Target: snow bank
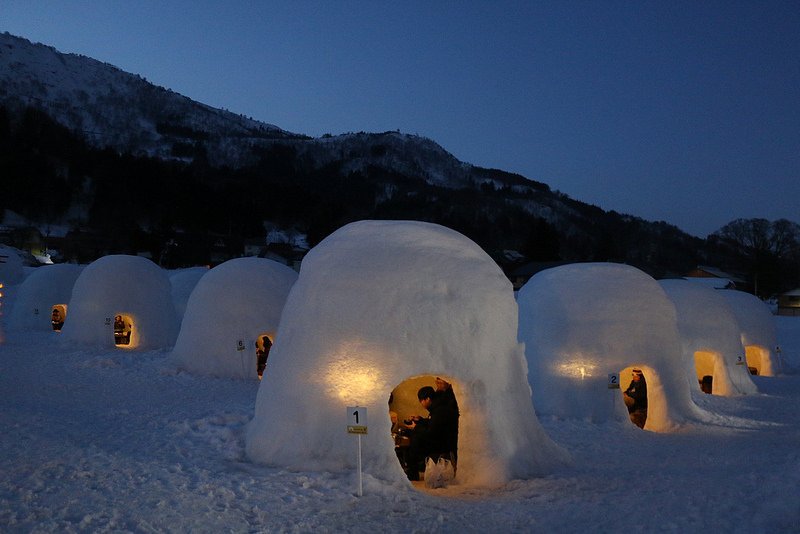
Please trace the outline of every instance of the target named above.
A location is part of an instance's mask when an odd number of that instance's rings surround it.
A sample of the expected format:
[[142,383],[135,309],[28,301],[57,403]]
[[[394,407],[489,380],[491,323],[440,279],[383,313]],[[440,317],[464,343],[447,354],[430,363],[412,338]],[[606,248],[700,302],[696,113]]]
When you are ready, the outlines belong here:
[[726,396],[757,393],[757,388],[751,379],[745,363],[745,350],[742,344],[737,320],[727,301],[720,290],[682,280],[661,280],[660,284],[676,308],[684,361],[688,378],[693,389],[700,390],[699,380],[705,375],[711,375],[713,379],[713,394]]
[[777,344],[775,318],[767,305],[757,297],[749,293],[735,290],[724,290],[720,293],[725,297],[734,313],[740,329],[741,341],[746,350],[747,365],[757,370],[759,375],[768,376],[774,376],[780,372],[779,364],[775,351]]
[[538,412],[564,418],[577,418],[598,421],[628,418],[619,390],[608,388],[609,374],[619,374],[620,389],[625,390],[631,381],[630,367],[641,368],[647,381],[648,399],[648,416],[645,428],[654,431],[667,431],[684,420],[701,416],[702,412],[692,401],[683,362],[675,308],[658,283],[642,271],[626,265],[601,263],[569,264],[543,271],[531,278],[519,291],[520,338],[525,344],[534,403]]
[[174,344],[178,331],[178,323],[171,298],[171,286],[165,271],[149,260],[141,257],[122,255],[111,255],[100,258],[84,268],[74,285],[69,310],[69,319],[62,330],[63,338],[67,341],[104,347],[115,347],[113,324],[116,315],[124,315],[128,323],[132,325],[130,343],[119,347],[146,349],[169,348]]
[[53,307],[57,305],[67,311],[73,287],[78,277],[83,270],[83,266],[72,264],[52,264],[36,268],[19,286],[8,324],[10,330],[29,330],[52,331],[51,314]]
[[356,437],[346,433],[346,407],[359,405],[368,409],[368,434],[363,437],[363,472],[381,480],[408,483],[394,453],[387,402],[393,389],[406,379],[426,375],[441,376],[452,383],[460,409],[458,480],[464,485],[488,485],[541,473],[566,460],[566,454],[548,438],[538,421],[530,399],[523,348],[517,341],[517,309],[510,282],[486,253],[459,233],[437,225],[419,222],[363,221],[344,226],[309,252],[287,301],[268,369],[259,388],[254,417],[245,440],[248,457],[257,462],[302,469],[353,470],[356,464]]
[[291,287],[297,279],[297,273],[290,268],[272,260],[251,257],[229,260],[208,271],[199,281],[189,297],[186,311],[178,338],[170,358],[178,367],[203,374],[236,378],[257,378],[256,365],[255,342],[259,336],[268,335],[274,340],[283,307]]

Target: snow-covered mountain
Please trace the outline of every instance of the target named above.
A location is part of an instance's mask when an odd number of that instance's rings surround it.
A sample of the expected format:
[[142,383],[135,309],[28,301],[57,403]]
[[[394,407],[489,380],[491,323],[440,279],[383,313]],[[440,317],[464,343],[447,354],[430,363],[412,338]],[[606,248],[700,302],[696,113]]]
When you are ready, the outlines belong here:
[[0,36],[0,102],[11,108],[31,106],[42,109],[58,122],[98,147],[113,147],[116,151],[161,158],[190,160],[201,153],[213,165],[224,165],[236,168],[254,163],[259,149],[277,143],[288,143],[320,167],[350,155],[346,171],[360,170],[369,165],[379,165],[397,172],[420,174],[432,185],[459,187],[471,184],[472,166],[459,161],[430,139],[395,132],[379,135],[353,133],[316,139],[283,130],[277,126],[202,104],[165,88],[154,85],[140,76],[125,72],[112,65],[80,55],[61,53],[52,47],[32,42],[3,32]]

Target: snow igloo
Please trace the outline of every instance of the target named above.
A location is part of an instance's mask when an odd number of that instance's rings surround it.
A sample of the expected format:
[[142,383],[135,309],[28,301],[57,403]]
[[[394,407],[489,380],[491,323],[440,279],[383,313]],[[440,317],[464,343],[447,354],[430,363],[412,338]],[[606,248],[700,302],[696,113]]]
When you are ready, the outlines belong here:
[[751,379],[746,364],[745,355],[736,318],[727,301],[718,290],[686,280],[663,280],[659,282],[676,309],[686,371],[693,389],[716,395],[727,396],[757,393],[757,388]]
[[235,378],[258,378],[257,350],[268,351],[275,338],[284,304],[291,288],[297,278],[297,273],[287,266],[268,259],[250,257],[229,260],[209,270],[197,283],[189,298],[179,335],[170,358],[180,368],[201,374]]
[[774,376],[780,372],[780,363],[776,353],[777,337],[775,317],[766,304],[754,295],[739,290],[721,290],[720,292],[727,301],[736,318],[740,332],[741,341],[745,349],[746,359],[748,368],[752,375]]
[[[517,341],[517,309],[511,284],[491,258],[471,240],[450,229],[430,223],[402,221],[361,221],[341,227],[308,253],[286,303],[270,361],[271,368],[260,385],[254,415],[246,436],[246,454],[255,462],[304,470],[353,471],[357,462],[355,437],[346,433],[347,407],[359,406],[368,409],[368,434],[363,436],[363,470],[365,476],[396,483],[408,483],[394,450],[388,401],[393,392],[399,394],[410,383],[414,393],[420,382],[433,386],[437,376],[451,383],[459,408],[457,482],[462,485],[490,485],[545,472],[568,459],[565,451],[550,440],[540,425],[532,405],[523,348]],[[417,403],[417,415],[428,415]]]
[[669,431],[684,420],[697,418],[701,412],[692,400],[683,362],[675,308],[657,281],[642,271],[627,265],[607,263],[582,263],[561,266],[537,273],[518,291],[520,340],[524,342],[534,403],[539,414],[601,422],[611,419],[623,420],[629,417],[620,390],[625,391],[631,382],[634,369],[642,370],[647,386],[647,415],[644,429],[658,432]]
[[9,328],[17,330],[60,331],[66,321],[73,287],[84,266],[72,264],[52,264],[36,268],[19,286],[13,307],[9,319]]
[[69,306],[69,320],[65,323],[62,331],[64,340],[77,343],[124,349],[160,349],[172,347],[178,334],[178,324],[171,296],[171,286],[166,272],[150,260],[142,257],[125,255],[110,255],[98,259],[85,267],[74,284]]

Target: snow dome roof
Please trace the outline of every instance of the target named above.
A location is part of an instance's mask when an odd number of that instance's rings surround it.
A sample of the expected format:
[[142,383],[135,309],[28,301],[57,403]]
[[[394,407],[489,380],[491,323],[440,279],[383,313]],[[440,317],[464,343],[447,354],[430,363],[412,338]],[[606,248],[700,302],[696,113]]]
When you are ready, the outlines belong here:
[[84,268],[74,285],[69,310],[69,319],[62,330],[63,338],[68,341],[114,347],[113,319],[117,314],[124,314],[133,325],[129,348],[151,349],[172,347],[178,332],[178,324],[170,294],[171,286],[165,271],[146,258],[126,255],[110,255],[98,259]]
[[297,273],[289,267],[268,259],[249,257],[229,260],[208,271],[197,283],[188,300],[186,311],[178,338],[170,358],[179,367],[198,373],[236,378],[257,378],[254,343],[259,335],[268,334],[274,338],[286,298],[297,277]]
[[395,454],[387,403],[393,389],[408,378],[426,375],[441,376],[452,383],[461,413],[458,450],[458,478],[461,484],[491,484],[544,472],[566,459],[566,453],[548,438],[535,416],[527,383],[523,348],[516,340],[517,312],[512,286],[494,261],[472,241],[450,229],[428,223],[400,221],[362,221],[340,228],[308,253],[284,309],[277,340],[270,357],[271,368],[260,385],[254,418],[247,433],[246,452],[253,461],[296,468],[333,470],[352,469],[356,461],[354,438],[346,433],[346,407],[359,405],[369,410],[369,433],[364,436],[363,470],[368,476],[395,481],[406,480]]
[[699,389],[696,370],[695,353],[699,351],[712,353],[720,356],[720,360],[713,368],[713,393],[720,395],[751,394],[758,392],[745,365],[745,353],[736,318],[721,290],[712,289],[708,287],[683,280],[663,280],[659,282],[677,309],[678,327],[682,342],[684,361],[688,377],[692,386]]
[[183,318],[189,297],[200,279],[204,275],[209,271],[209,267],[193,267],[171,271],[169,275],[171,286],[171,292],[176,314],[179,320]]
[[13,307],[9,319],[9,329],[24,329],[52,331],[51,318],[51,310],[54,305],[69,303],[73,287],[78,277],[83,270],[83,266],[72,264],[51,264],[36,268],[19,286]]
[[720,292],[729,304],[735,316],[739,326],[742,344],[746,347],[759,347],[762,354],[759,369],[759,375],[772,376],[778,372],[779,364],[774,350],[777,344],[777,339],[775,319],[768,306],[756,296],[742,291],[734,290],[722,290]]
[[[660,286],[652,277],[631,266],[607,263],[583,263],[566,265],[542,271],[531,278],[518,292],[520,340],[525,343],[534,403],[538,412],[568,418],[589,418],[600,422],[611,417],[622,419],[627,417],[623,403],[611,400],[608,386],[609,374],[620,373],[628,367],[641,367],[647,380],[649,404],[646,430],[668,431],[674,424],[701,413],[692,401],[682,362],[675,308]],[[619,375],[620,386],[624,390],[630,382],[630,375]]]

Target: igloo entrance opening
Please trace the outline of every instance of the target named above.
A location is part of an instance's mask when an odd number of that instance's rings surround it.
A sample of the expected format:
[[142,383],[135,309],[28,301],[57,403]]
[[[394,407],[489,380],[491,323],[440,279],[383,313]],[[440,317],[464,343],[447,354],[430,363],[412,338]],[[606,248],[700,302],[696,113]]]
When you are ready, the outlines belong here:
[[52,306],[51,317],[51,322],[53,330],[57,332],[60,332],[64,324],[66,316],[67,308],[65,304],[56,304]]
[[768,360],[768,351],[762,347],[757,345],[747,345],[745,348],[745,355],[748,369],[752,375],[760,375],[764,374],[764,363],[765,359]]
[[620,383],[624,385],[628,376],[629,378],[629,384],[626,389],[622,389],[623,400],[628,411],[631,422],[640,428],[644,428],[647,419],[648,403],[647,387],[646,378],[642,367],[636,367],[632,366],[624,369],[620,372]]
[[432,375],[425,375],[405,379],[391,392],[389,400],[389,413],[392,424],[391,429],[396,455],[401,466],[411,481],[419,480],[424,478],[426,459],[430,458],[436,461],[441,458],[452,464],[454,475],[457,464],[458,444],[458,422],[459,414],[458,405],[450,379]]
[[113,327],[115,345],[119,347],[125,347],[130,348],[132,347],[131,340],[133,329],[133,323],[132,318],[128,315],[123,313],[119,313],[115,315]]
[[704,393],[711,394],[713,389],[713,379],[715,367],[721,364],[721,355],[716,352],[697,350],[694,354],[696,374],[701,389]]
[[273,336],[269,333],[262,333],[257,338],[255,343],[256,349],[256,365],[258,378],[262,379],[268,358],[273,342]]

